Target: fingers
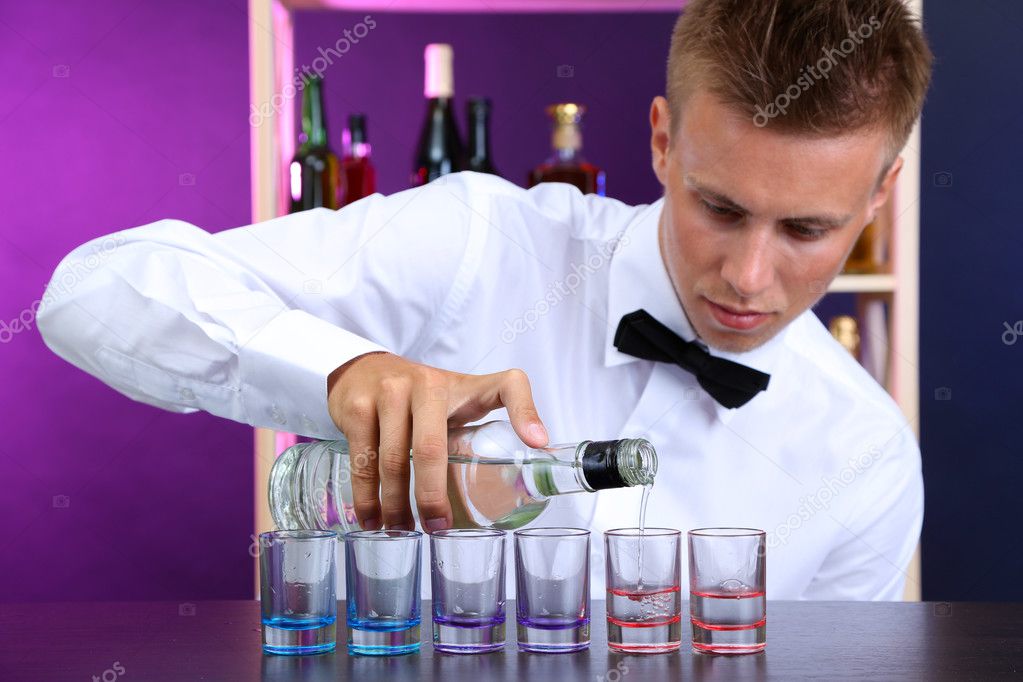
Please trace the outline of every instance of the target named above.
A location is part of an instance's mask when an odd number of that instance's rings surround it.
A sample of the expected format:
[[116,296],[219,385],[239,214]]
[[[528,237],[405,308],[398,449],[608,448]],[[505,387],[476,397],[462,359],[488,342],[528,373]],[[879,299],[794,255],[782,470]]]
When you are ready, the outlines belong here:
[[448,391],[444,382],[438,379],[416,381],[412,391],[412,458],[415,471],[415,497],[421,522],[425,530],[432,531],[451,527],[452,517],[447,492],[448,447],[447,436],[448,404]]
[[379,413],[381,501],[384,525],[388,528],[411,530],[415,525],[409,501],[410,474],[411,468],[409,457],[410,443],[410,408],[411,382],[407,376],[392,376],[382,380],[376,409]]
[[378,423],[375,405],[369,400],[353,401],[345,412],[344,423],[340,425],[349,442],[349,456],[352,478],[352,488],[355,512],[360,525],[363,529],[374,530],[381,528],[381,509],[378,495],[379,485],[377,448],[378,438]]

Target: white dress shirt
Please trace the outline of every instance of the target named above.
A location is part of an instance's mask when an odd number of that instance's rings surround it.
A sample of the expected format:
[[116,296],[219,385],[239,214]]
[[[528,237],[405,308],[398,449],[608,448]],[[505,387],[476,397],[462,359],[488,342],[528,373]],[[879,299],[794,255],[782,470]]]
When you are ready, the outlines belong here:
[[[66,359],[134,399],[179,412],[202,410],[241,422],[323,438],[339,437],[325,406],[325,377],[357,354],[383,349],[431,366],[468,373],[489,373],[520,366],[530,378],[537,409],[555,443],[645,436],[659,451],[659,469],[650,500],[647,524],[683,529],[713,526],[760,527],[768,532],[768,597],[775,599],[900,599],[922,521],[923,493],[919,447],[899,408],[808,310],[762,347],[743,354],[714,352],[771,374],[770,387],[740,409],[721,408],[684,369],[620,354],[611,343],[621,316],[642,307],[686,339],[695,338],[660,257],[656,231],[663,201],[633,207],[561,184],[544,184],[527,191],[493,176],[462,172],[392,196],[373,195],[338,211],[317,209],[214,234],[180,221],[164,220],[84,244],[61,261],[37,320],[48,346]],[[638,524],[639,488],[563,496],[554,501],[535,524],[577,526],[592,530],[591,588],[595,599],[604,595],[603,530]],[[683,547],[683,586],[688,583]]]

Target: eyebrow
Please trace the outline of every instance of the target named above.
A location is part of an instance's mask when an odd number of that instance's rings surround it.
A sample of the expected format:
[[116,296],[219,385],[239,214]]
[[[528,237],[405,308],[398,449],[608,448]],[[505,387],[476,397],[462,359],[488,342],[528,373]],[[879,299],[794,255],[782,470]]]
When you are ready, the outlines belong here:
[[[683,177],[685,185],[724,207],[748,216],[751,212],[724,194],[700,183],[688,174]],[[780,220],[786,224],[812,225],[827,228],[838,228],[851,221],[852,215],[822,214],[817,216],[787,217]]]

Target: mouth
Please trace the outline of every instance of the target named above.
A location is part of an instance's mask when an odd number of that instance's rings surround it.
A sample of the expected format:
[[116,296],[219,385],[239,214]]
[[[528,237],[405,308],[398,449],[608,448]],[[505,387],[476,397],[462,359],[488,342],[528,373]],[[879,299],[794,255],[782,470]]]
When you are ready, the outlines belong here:
[[767,322],[772,313],[753,310],[727,307],[716,303],[708,299],[704,298],[712,316],[721,326],[737,331],[751,331],[761,326]]

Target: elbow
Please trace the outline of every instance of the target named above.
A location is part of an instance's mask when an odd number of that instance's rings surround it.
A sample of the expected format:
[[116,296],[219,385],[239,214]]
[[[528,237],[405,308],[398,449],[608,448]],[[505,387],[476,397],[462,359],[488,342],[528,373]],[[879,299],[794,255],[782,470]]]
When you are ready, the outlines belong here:
[[76,248],[61,260],[39,299],[32,303],[30,314],[46,346],[58,355],[75,364],[80,364],[73,359],[77,354],[74,348],[82,342],[82,316],[87,312],[81,304],[82,299],[89,296],[89,290],[96,285],[97,275],[106,265],[120,247],[128,242],[123,232],[109,235],[92,240]]

